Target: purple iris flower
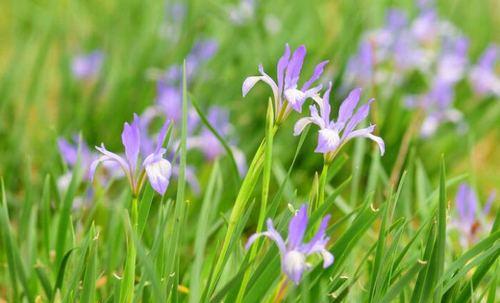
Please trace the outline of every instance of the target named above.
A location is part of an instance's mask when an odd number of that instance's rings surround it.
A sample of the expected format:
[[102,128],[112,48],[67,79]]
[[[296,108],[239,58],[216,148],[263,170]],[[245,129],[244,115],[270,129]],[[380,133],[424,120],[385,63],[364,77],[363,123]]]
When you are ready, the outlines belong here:
[[361,106],[354,112],[359,102],[361,94],[361,89],[356,89],[352,90],[340,106],[337,121],[330,120],[330,115],[331,109],[329,101],[329,96],[331,89],[331,82],[329,87],[322,97],[316,96],[312,98],[318,105],[310,105],[310,110],[311,116],[302,118],[297,121],[294,128],[294,135],[299,135],[304,129],[308,125],[312,123],[320,127],[318,141],[319,142],[314,152],[323,153],[328,161],[332,161],[339,149],[350,140],[357,137],[365,137],[375,141],[378,145],[382,156],[385,151],[385,146],[384,142],[380,137],[373,135],[375,125],[360,129],[354,129],[368,116],[370,109],[370,105],[375,99],[370,99],[367,103]]
[[498,53],[499,49],[497,45],[492,45],[486,49],[480,58],[477,64],[471,69],[469,77],[473,88],[476,93],[481,96],[489,95],[500,96],[500,76],[495,69],[495,65],[498,60]]
[[130,124],[125,122],[122,134],[122,142],[125,149],[125,155],[124,157],[109,151],[105,148],[104,144],[95,148],[104,155],[93,161],[90,170],[90,176],[93,177],[97,167],[100,163],[110,161],[119,164],[129,182],[133,194],[137,195],[140,191],[144,183],[146,175],[154,190],[160,194],[164,195],[168,186],[172,170],[171,163],[162,157],[166,153],[166,149],[162,148],[165,139],[169,120],[165,122],[158,136],[156,148],[153,152],[142,158],[141,151],[141,123],[138,116],[134,113],[134,121]]
[[284,53],[277,63],[277,83],[265,72],[262,65],[259,65],[260,76],[251,76],[246,78],[242,86],[242,93],[244,98],[257,82],[262,81],[271,87],[273,93],[275,114],[275,120],[279,123],[283,121],[288,115],[292,109],[301,113],[302,106],[307,98],[310,98],[321,90],[321,85],[311,87],[314,82],[320,78],[328,61],[324,61],[318,64],[315,68],[313,74],[310,79],[305,82],[299,90],[298,83],[303,63],[306,53],[306,48],[302,45],[295,50],[291,56],[290,45],[286,44]]
[[73,59],[71,67],[74,77],[79,80],[84,79],[89,79],[95,77],[99,72],[101,68],[104,57],[103,53],[99,49],[88,54],[82,54],[78,55]]
[[452,225],[460,232],[460,242],[463,247],[467,247],[476,242],[480,233],[485,231],[487,227],[485,223],[485,218],[488,214],[495,197],[495,192],[491,193],[483,209],[480,209],[479,201],[476,193],[467,183],[462,183],[459,187],[456,197],[456,206],[458,213],[458,218],[452,221]]
[[267,231],[255,234],[250,237],[246,245],[246,250],[254,243],[256,239],[262,236],[267,237],[276,243],[280,253],[282,270],[288,278],[298,285],[305,270],[309,269],[312,266],[306,261],[309,255],[320,253],[323,259],[323,269],[332,265],[334,261],[334,256],[325,248],[330,238],[326,236],[326,231],[330,215],[325,216],[322,220],[319,229],[309,242],[304,242],[304,237],[308,223],[307,206],[303,204],[297,214],[291,220],[288,227],[288,238],[286,242],[275,229],[271,219],[267,219]]

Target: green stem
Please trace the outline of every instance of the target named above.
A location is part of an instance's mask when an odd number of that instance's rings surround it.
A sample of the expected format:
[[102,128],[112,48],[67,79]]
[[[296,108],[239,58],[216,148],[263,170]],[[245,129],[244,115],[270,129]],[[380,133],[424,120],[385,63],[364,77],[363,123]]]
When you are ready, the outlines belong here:
[[[219,257],[215,266],[213,276],[214,278],[209,289],[209,294],[214,290],[224,266],[230,243],[234,235],[236,226],[243,214],[263,167],[263,159],[266,145],[264,140],[263,140],[256,152],[248,170],[247,174],[243,180],[242,184],[235,201],[228,223],[227,231],[224,240],[223,244],[219,253]],[[277,132],[278,127],[274,126],[272,130],[273,135]]]
[[120,293],[120,303],[129,303],[133,301],[134,293],[135,276],[136,258],[136,248],[134,243],[133,234],[137,232],[138,226],[138,200],[136,196],[132,200],[130,208],[130,221],[132,229],[127,233],[127,257],[125,267],[124,276],[122,282]]
[[[267,212],[267,205],[269,194],[269,186],[271,177],[272,155],[272,151],[274,135],[273,128],[273,118],[272,103],[269,103],[267,115],[266,135],[265,140],[263,176],[261,198],[261,204],[258,221],[257,229],[256,233],[260,233],[262,230]],[[238,294],[236,301],[238,303],[242,302],[244,297],[245,291],[251,276],[251,266],[245,272]],[[251,248],[250,253],[249,262],[253,261],[257,253],[259,245],[258,239]]]
[[328,172],[329,166],[330,165],[329,162],[325,161],[324,164],[320,178],[318,194],[317,203],[317,207],[319,207],[324,203],[325,197],[325,191],[327,179]]

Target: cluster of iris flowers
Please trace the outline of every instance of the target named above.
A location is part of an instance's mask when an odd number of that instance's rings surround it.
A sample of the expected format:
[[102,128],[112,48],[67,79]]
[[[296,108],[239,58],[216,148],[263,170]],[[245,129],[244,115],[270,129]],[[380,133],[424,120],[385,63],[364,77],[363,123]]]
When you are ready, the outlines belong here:
[[[292,111],[302,113],[303,106],[310,100],[309,115],[298,119],[295,124],[294,135],[299,135],[311,123],[319,127],[315,152],[323,154],[325,163],[331,163],[341,148],[352,138],[368,138],[377,144],[382,156],[386,150],[383,139],[374,134],[375,125],[361,126],[368,116],[373,99],[361,104],[362,90],[358,88],[352,90],[337,108],[336,120],[331,118],[332,106],[330,102],[331,81],[322,94],[323,84],[315,84],[320,78],[328,61],[324,61],[317,64],[311,77],[299,86],[302,68],[306,54],[306,46],[300,46],[292,53],[287,43],[284,53],[278,61],[276,71],[276,81],[265,72],[263,66],[259,66],[260,75],[247,77],[243,82],[242,93],[245,97],[258,81],[263,81],[272,89],[274,123],[277,128],[289,117]],[[180,65],[174,65],[158,79],[158,92],[155,104],[145,110],[141,116],[135,115],[132,123],[125,123],[122,134],[122,141],[124,148],[124,155],[115,154],[107,150],[104,145],[95,148],[99,153],[92,152],[84,143],[80,142],[81,165],[86,168],[84,174],[85,178],[91,181],[96,173],[97,166],[102,163],[105,171],[99,179],[101,183],[107,182],[105,176],[126,176],[133,195],[139,195],[146,181],[161,195],[165,194],[175,167],[172,161],[174,152],[169,153],[163,146],[169,125],[178,123],[182,115],[182,100],[181,85],[182,71]],[[267,231],[258,232],[249,238],[246,247],[249,248],[258,237],[265,236],[275,242],[279,250],[283,273],[297,285],[305,272],[311,265],[308,260],[308,255],[321,254],[324,268],[331,266],[335,258],[327,249],[329,237],[325,234],[330,216],[324,217],[315,235],[307,243],[304,239],[308,227],[307,204],[303,204],[290,221],[286,241],[275,228],[271,217],[267,221]],[[187,119],[187,148],[200,149],[205,155],[207,160],[212,160],[225,152],[219,141],[208,129],[199,127],[200,121],[194,109],[189,109]],[[470,241],[475,237],[477,199],[468,186],[462,184],[457,197],[457,206],[462,220],[457,221],[457,228],[467,230],[461,242]],[[188,83],[192,80],[199,65],[210,58],[215,53],[216,45],[211,43],[203,42],[196,46],[188,57],[186,76]],[[227,111],[219,107],[211,107],[208,113],[208,119],[212,126],[224,137],[230,133]],[[64,139],[59,139],[59,146],[64,159],[71,166],[75,165],[77,160],[77,148]],[[149,134],[150,123],[156,118],[164,118],[164,123],[155,141]],[[233,146],[234,153],[238,154],[240,173],[244,175],[245,169],[244,158],[237,148]],[[88,69],[96,68],[93,54],[90,58]],[[169,144],[174,151],[180,143],[174,141]]]
[[[417,70],[430,78],[429,91],[406,97],[406,106],[422,108],[426,115],[421,132],[425,136],[431,135],[443,121],[458,121],[461,115],[452,105],[454,84],[465,78],[469,79],[472,88],[478,96],[500,95],[500,80],[494,72],[498,48],[491,45],[474,65],[470,64],[467,55],[468,41],[451,23],[440,19],[430,3],[422,2],[418,16],[411,22],[401,10],[389,10],[386,26],[363,35],[358,52],[349,61],[345,77],[347,86],[358,85],[364,87],[380,86],[384,88],[379,97],[388,97],[406,76]],[[164,147],[164,143],[169,127],[178,125],[182,117],[182,65],[173,65],[167,70],[156,75],[157,93],[155,104],[147,108],[140,116],[135,114],[132,123],[125,123],[121,137],[124,148],[123,155],[108,151],[103,144],[93,151],[79,138],[74,138],[74,145],[62,138],[57,142],[63,158],[70,168],[76,166],[78,153],[85,180],[92,181],[98,175],[98,183],[103,185],[115,178],[126,177],[133,196],[139,195],[147,181],[159,195],[165,196],[171,177],[178,174],[179,167],[175,160],[175,153],[179,147],[179,140],[174,139]],[[278,59],[275,80],[259,65],[259,75],[246,77],[242,86],[243,98],[260,81],[266,83],[272,90],[273,124],[277,129],[289,117],[292,111],[302,114],[303,107],[310,99],[309,114],[295,121],[293,135],[300,135],[309,124],[318,126],[316,153],[323,154],[325,165],[331,163],[342,147],[353,138],[368,138],[376,143],[382,156],[386,150],[383,139],[375,134],[375,124],[365,124],[374,98],[362,104],[362,89],[352,89],[342,103],[333,106],[337,114],[332,115],[330,97],[332,82],[320,80],[329,61],[318,62],[308,80],[301,81],[302,68],[306,57],[306,49],[303,45],[292,51],[287,43],[283,55]],[[308,226],[308,204],[303,204],[290,221],[286,241],[275,228],[272,218],[267,219],[267,230],[257,232],[248,239],[247,250],[261,235],[276,242],[281,259],[282,272],[297,285],[305,272],[312,266],[308,259],[311,254],[321,254],[324,269],[334,264],[334,257],[327,249],[329,238],[326,234],[330,214],[323,218],[315,235],[308,241],[304,240]],[[456,199],[459,218],[451,224],[461,232],[460,244],[467,246],[476,241],[479,230],[484,228],[486,214],[493,198],[489,199],[483,212],[478,210],[478,199],[473,189],[466,184],[461,184]],[[199,149],[209,162],[226,153],[218,138],[207,128],[203,126],[195,109],[187,108],[187,149]],[[187,85],[194,81],[201,66],[217,52],[217,43],[212,40],[201,40],[195,45],[186,58],[185,76]],[[75,57],[72,68],[75,79],[93,79],[99,74],[104,58],[102,51],[94,51],[88,54]],[[208,109],[207,120],[220,136],[227,138],[232,132],[228,111],[214,105]],[[240,24],[253,15],[254,5],[253,1],[243,1],[228,12],[235,23]],[[232,140],[230,145],[240,173],[244,175],[247,169],[245,157]],[[194,167],[187,165],[186,178],[195,193],[199,190]],[[156,118],[164,121],[159,134],[150,134],[151,125]],[[59,185],[64,190],[71,176],[71,172],[60,178]],[[95,174],[99,163],[103,166],[102,173]]]
[[494,70],[498,61],[498,46],[493,44],[487,47],[475,63],[468,58],[469,41],[466,36],[450,22],[440,17],[432,1],[419,1],[418,14],[411,20],[403,10],[393,9],[388,11],[385,24],[380,28],[369,31],[363,34],[357,53],[352,56],[347,65],[345,78],[347,86],[358,85],[365,87],[376,87],[380,97],[389,98],[416,73],[422,75],[426,82],[426,88],[421,91],[411,93],[405,92],[404,105],[409,108],[418,108],[424,113],[424,119],[420,126],[422,137],[431,137],[442,123],[451,122],[464,126],[462,113],[454,107],[455,85],[461,81],[468,81],[470,87],[477,99],[500,96],[500,78]]

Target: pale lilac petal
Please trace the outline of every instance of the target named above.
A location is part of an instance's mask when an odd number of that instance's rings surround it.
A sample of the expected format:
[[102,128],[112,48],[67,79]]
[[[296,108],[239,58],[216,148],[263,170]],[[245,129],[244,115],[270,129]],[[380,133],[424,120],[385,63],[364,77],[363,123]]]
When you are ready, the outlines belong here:
[[332,254],[327,250],[325,249],[320,252],[324,261],[323,262],[323,268],[326,268],[330,266],[334,263],[334,258],[333,254]]
[[258,81],[262,81],[269,85],[271,88],[273,92],[274,99],[279,100],[278,87],[272,78],[268,75],[265,72],[262,65],[259,65],[259,72],[260,72],[262,76],[255,76],[247,77],[244,82],[242,88],[242,93],[244,98],[249,91],[249,90],[253,88],[253,87]]
[[304,91],[308,89],[315,81],[319,79],[322,74],[324,70],[325,65],[330,61],[326,60],[324,61],[319,63],[315,68],[313,74],[309,80],[302,86],[301,90]]
[[286,99],[293,109],[298,112],[301,113],[302,109],[302,106],[305,101],[305,97],[306,97],[305,93],[295,88],[292,88],[285,90],[284,94]]
[[242,86],[242,94],[244,98],[248,93],[255,85],[258,81],[261,81],[261,77],[259,76],[250,76],[245,79]]
[[303,117],[305,118],[301,118],[295,123],[294,130],[294,135],[296,136],[300,135],[307,125],[314,123],[314,119],[310,117]]
[[157,142],[156,152],[157,152],[161,149],[166,137],[167,132],[170,121],[168,120],[166,120],[161,129],[158,135]]
[[146,171],[147,176],[150,183],[154,190],[158,192],[160,195],[164,195],[168,187],[170,178],[172,173],[172,167],[169,161],[161,157],[165,153],[165,149],[160,149],[160,151],[152,154],[145,158],[143,165]]
[[288,235],[287,246],[289,250],[293,250],[300,246],[302,242],[307,226],[308,221],[307,210],[307,205],[303,204],[297,213],[290,221],[288,229]]
[[474,191],[471,187],[464,183],[462,183],[459,187],[457,194],[456,201],[457,205],[457,209],[462,222],[469,224],[475,220],[477,209],[478,204],[477,197]]
[[380,152],[382,156],[385,152],[385,144],[382,138],[379,137],[372,134],[375,128],[375,125],[372,125],[366,128],[356,130],[351,132],[345,139],[345,141],[347,141],[353,138],[358,137],[365,137],[370,139],[374,141],[378,144],[380,151]]
[[302,277],[304,271],[308,269],[309,267],[306,261],[305,255],[300,252],[295,250],[291,250],[284,255],[282,259],[282,267],[283,271],[287,276],[291,280],[297,285],[298,285]]
[[326,129],[321,129],[319,132],[318,140],[318,144],[315,150],[315,152],[319,153],[323,153],[323,154],[335,151],[339,146],[340,144],[340,139],[339,135],[337,131],[333,129],[325,128]]
[[75,165],[77,161],[78,153],[77,147],[70,144],[67,140],[61,138],[57,140],[58,147],[61,155],[63,159],[67,164],[71,166]]
[[351,118],[347,124],[345,130],[344,128],[343,136],[344,138],[348,136],[360,122],[362,122],[368,115],[370,110],[370,106],[374,99],[370,99],[367,103],[360,107],[356,112]]
[[358,88],[351,91],[348,96],[342,103],[339,110],[339,114],[338,116],[337,123],[345,123],[352,117],[354,109],[355,109],[360,99],[361,94],[361,90],[362,89]]
[[302,45],[296,49],[293,54],[290,60],[286,70],[285,77],[285,81],[284,85],[285,89],[291,88],[296,86],[299,78],[303,63],[306,53],[306,47]]
[[124,146],[125,150],[125,154],[132,174],[136,171],[135,170],[140,149],[140,121],[138,116],[134,113],[134,119],[132,124],[125,123],[121,137],[122,137],[122,142]]
[[307,255],[319,252],[323,251],[329,239],[330,238],[326,237],[326,230],[328,226],[328,223],[331,217],[330,215],[326,215],[322,220],[319,227],[317,232],[307,244],[305,244],[301,247],[301,251],[305,254]]
[[280,94],[283,90],[283,83],[285,70],[288,65],[290,56],[290,48],[288,44],[285,45],[285,50],[282,56],[279,60],[277,66],[277,73],[278,87],[278,91]]
[[[122,169],[127,176],[130,177],[131,170],[128,163],[127,162],[124,158],[114,153],[109,151],[105,148],[104,144],[101,144],[101,147],[96,147],[97,150],[102,153],[105,157],[101,157],[97,160],[93,162],[96,163],[96,161],[102,162],[105,161],[114,161],[119,164]],[[99,164],[97,162],[96,166]],[[95,172],[95,167],[94,170]]]
[[327,90],[325,92],[322,99],[322,106],[320,106],[320,115],[323,119],[325,126],[329,124],[330,120],[330,116],[331,108],[329,98],[332,87],[332,83],[330,82],[329,81],[329,86]]
[[492,190],[489,195],[486,203],[483,209],[483,215],[487,215],[490,211],[492,204],[494,201],[496,197],[496,191]]
[[277,246],[281,255],[282,255],[283,257],[286,252],[286,247],[284,242],[280,234],[275,230],[271,219],[267,219],[267,225],[268,231],[260,233],[257,233],[251,236],[248,240],[245,246],[246,249],[248,250],[251,245],[260,237],[263,236],[267,237],[276,243]]

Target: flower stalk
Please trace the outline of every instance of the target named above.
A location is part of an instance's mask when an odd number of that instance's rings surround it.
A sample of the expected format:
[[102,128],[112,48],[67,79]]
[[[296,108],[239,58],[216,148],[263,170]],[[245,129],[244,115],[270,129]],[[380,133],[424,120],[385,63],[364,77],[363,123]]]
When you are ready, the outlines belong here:
[[323,167],[322,172],[320,178],[318,195],[317,202],[317,208],[324,204],[325,199],[325,195],[326,185],[328,177],[328,170],[331,162],[325,161]]
[[135,195],[131,201],[130,210],[130,223],[132,228],[127,234],[127,257],[125,266],[124,275],[122,282],[120,293],[120,303],[128,303],[133,302],[134,296],[135,273],[136,263],[136,257],[137,253],[135,245],[133,238],[133,234],[137,232],[138,226],[138,199]]
[[[263,179],[262,186],[261,203],[257,227],[257,233],[261,232],[263,228],[265,219],[267,212],[267,205],[269,194],[269,186],[271,177],[272,155],[273,142],[274,136],[273,127],[274,125],[272,100],[270,98],[268,105],[266,123],[266,130],[264,154]],[[246,271],[242,281],[236,302],[242,302],[244,297],[245,291],[249,281],[252,267],[249,267]],[[254,245],[250,251],[249,263],[255,259],[258,249],[258,245]]]

